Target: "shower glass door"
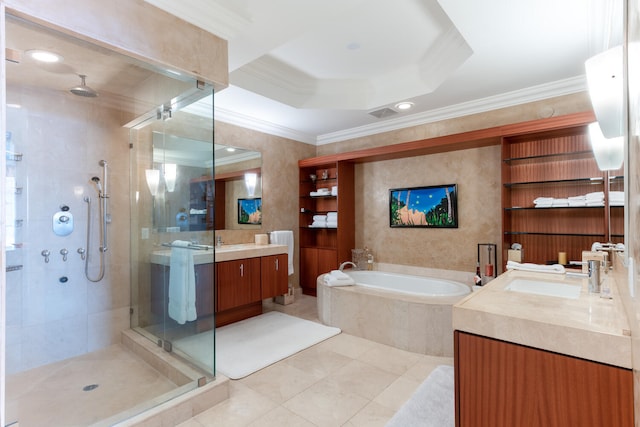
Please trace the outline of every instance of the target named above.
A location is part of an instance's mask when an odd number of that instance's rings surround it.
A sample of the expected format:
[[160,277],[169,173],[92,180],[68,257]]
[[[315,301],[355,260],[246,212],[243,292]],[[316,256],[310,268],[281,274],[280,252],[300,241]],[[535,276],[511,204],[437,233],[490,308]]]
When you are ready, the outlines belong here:
[[183,357],[215,376],[214,252],[213,117],[213,95],[211,87],[195,87],[131,123],[131,142],[133,149],[131,173],[135,180],[134,212],[131,235],[136,236],[135,243],[138,260],[132,287],[134,304],[133,328],[168,351]]

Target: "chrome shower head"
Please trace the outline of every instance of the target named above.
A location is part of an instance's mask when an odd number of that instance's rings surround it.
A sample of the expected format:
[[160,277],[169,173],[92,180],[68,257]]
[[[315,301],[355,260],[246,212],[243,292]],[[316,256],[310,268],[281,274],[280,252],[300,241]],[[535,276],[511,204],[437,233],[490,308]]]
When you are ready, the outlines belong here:
[[81,84],[70,89],[71,93],[78,96],[87,97],[93,98],[98,96],[98,93],[93,89],[86,85],[85,80],[87,75],[78,75],[81,79]]
[[93,181],[97,188],[99,192],[102,192],[102,186],[100,182],[100,178],[99,178],[95,176],[90,179]]

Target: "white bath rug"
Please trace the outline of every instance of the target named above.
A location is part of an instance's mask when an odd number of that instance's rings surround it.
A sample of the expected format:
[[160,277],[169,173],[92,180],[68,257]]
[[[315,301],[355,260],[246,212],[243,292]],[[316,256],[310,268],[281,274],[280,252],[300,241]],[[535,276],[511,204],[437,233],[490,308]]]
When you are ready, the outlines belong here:
[[[272,311],[264,314],[221,327],[216,329],[216,371],[232,379],[242,378],[307,348],[340,333],[340,328],[330,327],[314,322],[287,315],[276,311]],[[173,343],[176,348],[190,355],[204,365],[212,369],[213,335],[210,331],[178,340]]]
[[409,400],[405,403],[388,423],[385,427],[401,427],[412,426],[435,427],[451,427],[455,426],[454,403],[454,367],[440,364],[419,387]]

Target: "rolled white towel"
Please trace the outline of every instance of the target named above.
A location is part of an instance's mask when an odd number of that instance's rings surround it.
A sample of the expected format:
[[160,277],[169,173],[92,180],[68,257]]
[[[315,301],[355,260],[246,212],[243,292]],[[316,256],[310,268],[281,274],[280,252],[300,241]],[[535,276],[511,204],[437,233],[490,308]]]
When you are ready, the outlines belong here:
[[539,272],[561,274],[565,274],[565,267],[559,264],[547,265],[542,265],[530,263],[520,263],[513,261],[508,261],[506,266],[508,270],[518,270],[534,272]]

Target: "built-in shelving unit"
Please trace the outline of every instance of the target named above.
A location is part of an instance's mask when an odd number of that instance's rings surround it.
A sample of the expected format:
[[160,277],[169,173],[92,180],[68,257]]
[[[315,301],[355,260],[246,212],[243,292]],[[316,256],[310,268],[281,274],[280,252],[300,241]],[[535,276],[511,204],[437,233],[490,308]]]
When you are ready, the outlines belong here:
[[[355,245],[354,206],[354,166],[352,162],[344,161],[322,163],[310,159],[299,161],[299,210],[300,270],[300,285],[304,294],[316,295],[316,277],[337,268],[340,263],[351,259],[351,250]],[[322,222],[314,224],[314,216],[329,214],[335,211],[338,223],[323,227]]]
[[[534,132],[502,137],[502,155],[503,259],[507,259],[506,252],[513,243],[520,243],[524,251],[524,261],[542,264],[557,262],[559,252],[566,252],[569,260],[580,260],[582,251],[590,248],[593,242],[622,242],[624,207],[609,207],[610,191],[623,191],[622,171],[602,172],[598,168],[590,147],[586,123],[546,131],[539,129]],[[596,197],[583,205],[573,202],[568,206],[555,202],[581,196],[602,194],[601,202]],[[533,204],[537,198],[554,199],[552,205]]]

